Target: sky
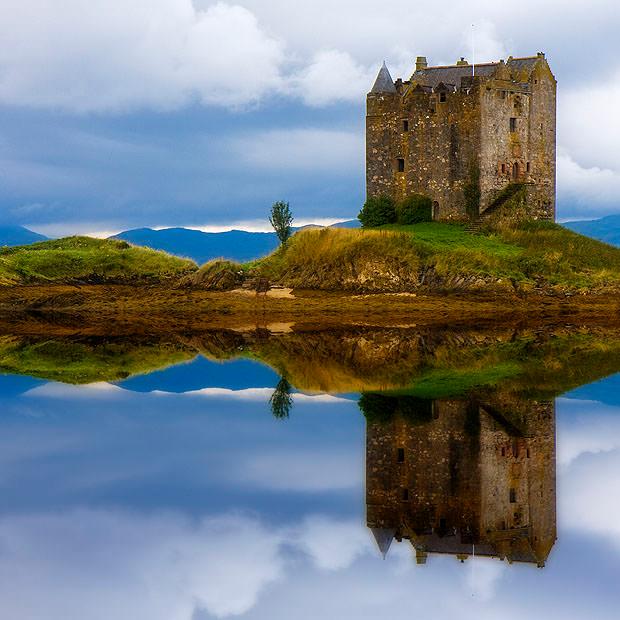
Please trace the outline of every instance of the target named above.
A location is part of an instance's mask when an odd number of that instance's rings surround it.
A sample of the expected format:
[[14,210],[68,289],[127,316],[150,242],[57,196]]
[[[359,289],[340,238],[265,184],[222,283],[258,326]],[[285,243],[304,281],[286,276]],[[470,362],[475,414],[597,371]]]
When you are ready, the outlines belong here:
[[113,232],[136,227],[187,226],[211,231],[233,226],[264,230],[267,212],[274,200],[288,199],[299,224],[355,218],[364,199],[364,99],[384,58],[394,77],[409,78],[417,55],[426,55],[431,64],[451,64],[461,56],[472,58],[472,23],[477,62],[545,52],[558,81],[558,219],[589,219],[620,212],[620,121],[614,107],[620,93],[620,60],[615,49],[620,17],[615,0],[523,0],[517,4],[483,0],[418,3],[394,0],[388,5],[371,0],[315,0],[309,3],[286,0],[240,0],[222,3],[203,0],[46,0],[0,0],[0,224],[20,224],[50,235]]

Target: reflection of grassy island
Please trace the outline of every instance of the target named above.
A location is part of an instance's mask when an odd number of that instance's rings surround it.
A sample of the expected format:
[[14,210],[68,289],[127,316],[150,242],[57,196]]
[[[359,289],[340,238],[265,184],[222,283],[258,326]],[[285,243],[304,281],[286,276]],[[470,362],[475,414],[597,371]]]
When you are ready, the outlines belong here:
[[[191,360],[198,354],[217,361],[241,357],[262,361],[278,371],[294,388],[312,392],[361,392],[379,394],[399,399],[406,405],[409,399],[448,398],[475,394],[492,403],[491,393],[501,393],[503,402],[515,402],[524,396],[545,399],[620,370],[620,332],[616,330],[584,331],[560,330],[551,335],[528,331],[497,330],[478,331],[456,330],[347,328],[336,331],[294,331],[272,335],[264,330],[245,331],[220,330],[178,335],[176,339],[85,337],[60,338],[6,337],[0,340],[0,371],[76,383],[116,380]],[[511,414],[517,424],[520,409],[515,405]]]

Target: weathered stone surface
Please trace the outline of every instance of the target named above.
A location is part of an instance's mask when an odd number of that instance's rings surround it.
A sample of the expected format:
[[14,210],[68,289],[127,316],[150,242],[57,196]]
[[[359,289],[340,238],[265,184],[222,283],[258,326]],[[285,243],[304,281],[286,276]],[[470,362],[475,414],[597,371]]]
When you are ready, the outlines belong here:
[[[485,211],[510,182],[527,183],[529,216],[533,218],[553,220],[555,215],[556,137],[556,81],[544,56],[540,54],[534,57],[476,66],[476,75],[472,77],[472,67],[462,62],[452,67],[419,67],[408,82],[397,80],[391,93],[386,87],[370,92],[367,97],[366,137],[367,141],[367,197],[388,194],[399,200],[414,193],[425,194],[433,199],[435,220],[459,220],[474,219]],[[472,190],[481,199],[471,201]]]
[[491,398],[487,401],[452,400],[418,401],[412,398],[407,411],[397,411],[387,420],[367,422],[367,462],[366,475],[368,527],[392,530],[397,540],[408,539],[418,552],[426,553],[448,553],[464,559],[472,553],[543,565],[556,539],[555,476],[555,410],[553,402]]

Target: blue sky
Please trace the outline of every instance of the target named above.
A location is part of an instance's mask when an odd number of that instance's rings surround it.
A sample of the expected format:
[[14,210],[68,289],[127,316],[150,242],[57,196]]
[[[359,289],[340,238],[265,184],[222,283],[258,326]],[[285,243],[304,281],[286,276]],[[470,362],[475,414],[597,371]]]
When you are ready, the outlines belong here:
[[354,218],[364,197],[364,96],[384,58],[395,76],[409,77],[416,54],[426,55],[432,64],[450,63],[462,55],[471,58],[471,24],[475,22],[476,60],[484,61],[545,51],[558,80],[558,212],[560,219],[589,218],[620,211],[620,123],[613,107],[618,98],[620,63],[614,48],[620,20],[614,1],[524,1],[517,5],[480,0],[414,6],[404,0],[395,0],[389,7],[365,0],[294,2],[283,0],[241,0],[234,2],[175,0],[67,0],[60,6],[50,0],[0,1],[0,223],[23,224],[49,234],[118,231],[129,227],[182,225],[208,229],[239,224],[248,229],[263,227],[270,204],[277,199],[289,200],[299,221]]

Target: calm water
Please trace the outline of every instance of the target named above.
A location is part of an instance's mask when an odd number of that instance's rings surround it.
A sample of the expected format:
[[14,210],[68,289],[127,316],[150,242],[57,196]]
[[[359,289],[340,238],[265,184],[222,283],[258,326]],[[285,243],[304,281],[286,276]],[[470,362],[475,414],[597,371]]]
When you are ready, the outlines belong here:
[[411,330],[357,331],[334,333],[216,332],[161,341],[98,339],[0,339],[0,486],[0,617],[13,619],[200,620],[229,617],[256,618],[426,618],[617,618],[620,593],[620,370],[616,334],[436,333]]

